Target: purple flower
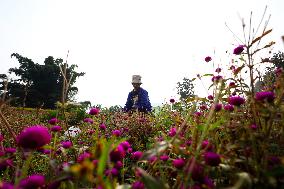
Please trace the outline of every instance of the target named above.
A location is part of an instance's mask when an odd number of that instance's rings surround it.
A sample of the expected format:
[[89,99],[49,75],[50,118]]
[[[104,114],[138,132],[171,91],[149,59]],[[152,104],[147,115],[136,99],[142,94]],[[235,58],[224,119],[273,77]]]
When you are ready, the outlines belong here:
[[175,99],[171,98],[170,101],[170,103],[175,103]]
[[165,161],[166,161],[170,158],[169,157],[168,155],[161,155],[160,158],[160,160]]
[[71,147],[72,147],[72,142],[70,141],[62,141],[61,144],[63,148],[67,149]]
[[244,45],[240,45],[234,49],[233,54],[238,55],[239,55],[243,52],[244,48]]
[[280,76],[283,72],[283,68],[279,67],[281,68],[277,68],[274,72],[277,76]]
[[203,180],[203,184],[207,186],[206,187],[207,189],[211,189],[215,188],[215,186],[213,182],[213,180],[206,176],[205,176]]
[[220,155],[213,152],[207,152],[204,154],[204,158],[207,165],[214,166],[218,166],[220,163],[221,162]]
[[0,185],[0,188],[3,189],[14,189],[14,186],[10,183],[6,182],[2,182]]
[[5,153],[8,154],[6,153],[12,154],[16,152],[16,148],[10,148],[12,147],[8,148],[5,148]]
[[93,124],[93,120],[90,118],[85,118],[83,121],[83,122]]
[[19,145],[20,146],[24,148],[33,149],[35,149],[43,146],[49,143],[51,139],[51,135],[49,133],[47,128],[43,126],[39,125],[34,125],[36,126],[29,127],[24,129],[17,137],[17,141]]
[[255,130],[259,127],[255,124],[251,124],[253,125],[250,125],[250,128],[254,130]]
[[224,78],[220,75],[216,75],[218,76],[213,76],[211,80],[213,81],[211,82],[218,82]]
[[209,62],[213,59],[209,56],[207,56],[207,58],[206,56],[204,60],[207,62]]
[[27,189],[36,188],[40,188],[45,184],[45,180],[44,176],[40,175],[32,175],[20,181],[19,188]]
[[106,130],[106,125],[103,123],[101,123],[99,127],[101,130]]
[[177,159],[174,159],[172,163],[174,167],[177,167],[175,168],[180,169],[184,167],[185,163],[185,161],[181,158]]
[[109,175],[114,176],[114,177],[118,176],[119,172],[116,168],[114,168],[106,170],[105,174],[108,176]]
[[174,127],[172,127],[169,132],[168,135],[168,136],[172,137],[176,135],[176,128]]
[[236,86],[235,82],[230,82],[229,85],[229,87],[235,87]]
[[144,152],[138,151],[134,152],[133,152],[131,156],[132,159],[137,160],[138,160],[142,157],[143,153]]
[[114,166],[116,169],[121,169],[123,167],[123,163],[121,161],[117,161]]
[[203,149],[207,149],[207,151],[209,151],[213,149],[213,147],[209,141],[208,140],[204,140],[203,142],[202,140],[202,146],[201,144],[202,148]]
[[203,114],[200,112],[196,112],[195,111],[194,116],[199,117]]
[[217,112],[221,110],[222,108],[222,104],[218,103],[217,103],[213,105],[214,110]]
[[54,125],[60,121],[56,118],[51,118],[48,122],[49,124]]
[[226,104],[224,107],[225,110],[228,111],[234,111],[234,106],[230,104]]
[[77,159],[77,163],[78,161],[79,163],[85,160],[86,159],[91,157],[91,154],[87,152],[83,152],[85,153],[80,154]]
[[239,106],[245,103],[245,99],[243,97],[237,96],[231,96],[230,98],[229,96],[228,103],[235,106]]
[[4,136],[0,133],[0,141],[1,143],[4,139]]
[[207,98],[210,100],[213,100],[214,99],[213,95],[209,95]]
[[91,115],[98,115],[100,111],[99,108],[92,108],[89,113]]
[[112,135],[117,136],[115,137],[119,137],[121,134],[120,130],[114,130],[113,132],[112,130]]
[[132,182],[131,189],[144,189],[145,187],[143,183],[144,182],[137,181],[133,183]]
[[122,146],[125,151],[127,151],[131,146],[128,141],[124,141],[122,142],[118,145]]
[[222,69],[220,68],[216,68],[215,72],[217,72],[217,73],[221,72]]
[[62,129],[60,126],[56,125],[52,127],[51,126],[51,131],[54,132],[60,132]]
[[275,94],[273,92],[269,91],[264,91],[260,92],[257,92],[255,95],[255,99],[258,101],[262,101],[273,102],[273,101],[275,98]]
[[6,168],[13,166],[13,161],[9,159],[3,159],[5,160],[0,160],[0,172],[4,171],[5,169],[6,171]]
[[200,106],[200,110],[204,110],[203,111],[208,109],[207,105],[204,104]]
[[112,150],[109,155],[110,156],[110,160],[113,162],[121,161],[125,156],[125,151],[123,147],[119,145],[118,145],[116,149]]

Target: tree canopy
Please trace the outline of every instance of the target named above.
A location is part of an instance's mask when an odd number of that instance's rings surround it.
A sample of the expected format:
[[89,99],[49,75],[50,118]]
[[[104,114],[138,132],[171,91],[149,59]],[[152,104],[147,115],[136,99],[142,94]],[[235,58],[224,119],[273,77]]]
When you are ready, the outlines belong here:
[[[30,59],[16,53],[14,53],[10,56],[17,59],[20,65],[19,67],[11,68],[9,70],[9,74],[14,73],[18,78],[10,79],[7,88],[7,92],[6,96],[12,98],[11,104],[17,106],[33,107],[54,108],[57,101],[61,101],[64,78],[61,70],[64,70],[64,66],[66,65],[66,78],[68,82],[69,86],[66,91],[66,95],[65,99],[66,101],[74,99],[74,98],[78,91],[78,88],[74,86],[75,83],[78,77],[82,76],[86,73],[80,72],[76,72],[77,65],[71,64],[73,65],[64,64],[63,59],[59,58],[55,59],[51,56],[47,57],[44,62],[44,64],[35,63]],[[4,86],[2,81],[2,86],[0,86],[3,89]]]

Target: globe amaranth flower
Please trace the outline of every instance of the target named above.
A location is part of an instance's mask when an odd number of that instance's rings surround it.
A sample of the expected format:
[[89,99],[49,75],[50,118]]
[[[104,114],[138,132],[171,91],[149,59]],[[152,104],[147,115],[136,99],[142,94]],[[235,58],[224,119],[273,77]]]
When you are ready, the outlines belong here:
[[174,127],[172,127],[169,132],[168,135],[168,136],[172,137],[176,135],[176,128]]
[[255,124],[251,124],[250,127],[252,130],[255,130],[259,127]]
[[213,100],[214,99],[213,95],[209,95],[207,98],[210,100]]
[[175,103],[175,99],[171,98],[170,101],[170,103]]
[[214,104],[213,103],[213,107],[216,112],[220,111],[221,109],[222,111],[222,104],[218,103]]
[[51,131],[54,132],[60,132],[62,129],[62,127],[57,125],[55,125],[51,127]]
[[110,155],[110,160],[113,162],[121,161],[125,156],[126,153],[124,149],[121,145],[118,145],[117,148],[116,148],[110,152],[109,157]]
[[16,152],[16,148],[8,147],[10,148],[5,148],[5,153],[8,154],[12,154]]
[[91,115],[98,115],[100,111],[100,109],[98,108],[92,108],[89,113]]
[[238,55],[239,55],[243,52],[244,48],[244,45],[240,45],[233,50],[233,54]]
[[114,166],[116,169],[121,169],[123,167],[123,163],[121,161],[117,161]]
[[77,161],[78,163],[79,161],[79,163],[84,161],[86,159],[91,157],[91,154],[87,152],[84,152],[78,156]]
[[257,92],[255,95],[255,99],[258,101],[263,101],[261,102],[265,101],[269,102],[273,102],[273,101],[275,98],[275,94],[273,92],[269,91],[263,91],[261,92]]
[[0,160],[0,172],[5,171],[8,167],[12,167],[13,165],[13,161],[10,159],[5,159],[3,160],[4,159]]
[[122,142],[118,145],[122,146],[125,151],[127,151],[131,146],[128,141],[124,141]]
[[236,86],[235,82],[230,82],[229,85],[230,88],[235,87],[236,87]]
[[144,183],[140,181],[135,181],[137,182],[132,183],[131,188],[132,189],[145,189]]
[[182,169],[184,167],[185,163],[185,161],[181,158],[177,158],[179,159],[174,159],[172,163],[174,167],[178,169]]
[[203,140],[205,141],[202,141],[201,147],[203,148],[201,149],[207,149],[207,151],[211,151],[213,149],[213,145],[207,140]]
[[60,121],[56,118],[51,118],[48,122],[49,124],[54,125]]
[[51,136],[48,131],[48,128],[45,127],[40,125],[36,125],[34,126],[28,127],[23,130],[17,137],[17,141],[18,145],[24,148],[33,149],[39,148],[51,142]]
[[200,106],[200,110],[202,110],[203,111],[208,109],[207,105],[204,104]]
[[112,169],[109,169],[105,171],[105,175],[108,176],[110,175],[115,177],[119,175],[119,171],[115,168],[110,168]]
[[209,56],[207,56],[207,58],[206,56],[204,60],[207,62],[209,62],[213,59]]
[[3,189],[14,189],[14,187],[11,183],[5,182],[0,182],[0,188]]
[[218,67],[219,68],[216,68],[215,72],[220,73],[222,69]]
[[170,158],[169,157],[168,155],[161,155],[160,158],[160,160],[165,161],[166,161]]
[[218,82],[222,80],[224,78],[220,75],[216,75],[218,76],[213,76],[211,80],[213,82]]
[[106,130],[106,125],[103,123],[101,123],[99,127],[101,130]]
[[19,188],[24,189],[39,188],[43,187],[45,184],[45,180],[44,176],[37,174],[33,175],[32,175],[20,181]]
[[93,120],[90,118],[85,118],[83,121],[83,122],[93,124]]
[[131,154],[131,158],[135,160],[139,160],[143,155],[143,152],[139,151],[136,151]]
[[239,106],[245,103],[245,99],[243,97],[237,96],[230,96],[228,100],[228,103],[235,106]]
[[61,144],[63,148],[67,149],[73,146],[72,142],[70,141],[62,141]]
[[234,106],[230,104],[226,104],[224,107],[224,110],[229,111],[234,111]]
[[216,153],[212,152],[207,152],[204,154],[204,158],[207,165],[214,166],[218,166],[220,164],[221,160],[220,155]]
[[114,130],[113,132],[112,130],[112,135],[117,136],[115,137],[119,137],[121,134],[120,130]]

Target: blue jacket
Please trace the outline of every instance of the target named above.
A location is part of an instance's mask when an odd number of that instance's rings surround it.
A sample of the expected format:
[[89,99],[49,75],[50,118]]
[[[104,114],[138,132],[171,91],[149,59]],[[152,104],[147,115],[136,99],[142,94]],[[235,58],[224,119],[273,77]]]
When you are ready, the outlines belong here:
[[132,90],[134,91],[129,92],[128,96],[127,101],[124,108],[125,111],[129,111],[134,109],[138,109],[138,111],[145,112],[150,112],[152,109],[152,107],[149,99],[148,92],[142,88],[138,88],[140,89],[137,91]]

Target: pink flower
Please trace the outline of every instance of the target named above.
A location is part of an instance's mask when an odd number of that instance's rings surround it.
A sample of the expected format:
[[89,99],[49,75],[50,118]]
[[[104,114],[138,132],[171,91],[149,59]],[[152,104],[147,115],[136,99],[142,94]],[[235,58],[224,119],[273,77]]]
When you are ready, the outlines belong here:
[[161,155],[160,158],[160,160],[165,161],[166,161],[170,158],[169,157],[168,155]]
[[257,92],[255,95],[255,99],[258,101],[263,101],[261,102],[265,101],[269,102],[273,102],[273,101],[275,98],[275,94],[273,92],[267,91],[263,91],[261,92]]
[[234,49],[233,54],[238,55],[239,55],[243,52],[244,48],[244,45],[240,45]]
[[99,127],[101,130],[106,130],[106,125],[103,123],[101,123]]
[[24,148],[33,149],[39,148],[51,142],[51,136],[49,133],[47,128],[43,126],[39,125],[35,125],[24,129],[17,137],[17,141],[19,145],[20,146]]
[[217,73],[221,72],[222,69],[220,68],[216,68],[215,72],[217,72]]
[[208,62],[209,62],[213,59],[209,56],[207,56],[206,58],[205,56],[205,61]]
[[175,99],[171,98],[170,101],[170,103],[175,103]]
[[34,188],[42,188],[45,183],[45,179],[43,175],[32,175],[20,181],[19,188],[27,189]]
[[217,103],[213,105],[214,110],[217,112],[221,110],[222,108],[222,104],[218,103]]
[[131,156],[132,159],[137,160],[138,160],[142,157],[143,153],[144,152],[138,151],[134,152],[133,152]]
[[235,85],[236,87],[235,82],[230,82],[229,85],[229,87],[235,87]]
[[85,118],[83,121],[83,122],[93,124],[93,120],[90,118]]
[[112,135],[117,136],[115,137],[119,137],[121,134],[120,130],[114,130],[113,132],[112,130]]
[[135,182],[131,185],[131,188],[134,189],[144,189],[145,187],[143,183],[144,182],[137,181]]
[[178,169],[182,169],[184,167],[185,163],[185,161],[181,158],[177,159],[174,159],[172,163],[174,167],[176,167]]
[[169,132],[168,134],[171,138],[172,137],[176,135],[176,128],[174,127],[172,127]]
[[55,125],[51,127],[51,131],[54,132],[58,132],[62,130],[62,128],[60,126],[56,125]]
[[80,154],[77,159],[77,163],[78,161],[79,163],[85,161],[83,160],[87,159],[91,157],[91,154],[87,152],[83,152],[85,153]]
[[210,100],[213,100],[214,99],[213,95],[209,95],[207,98]]
[[127,151],[131,146],[128,141],[124,141],[122,142],[118,145],[122,146],[125,151]]
[[89,113],[91,115],[98,115],[100,111],[100,109],[98,108],[92,108]]
[[125,156],[125,151],[122,146],[118,145],[116,149],[112,150],[109,155],[110,156],[110,160],[113,162],[121,161]]
[[72,147],[72,142],[70,141],[62,141],[61,144],[63,148],[67,149],[71,147]]
[[51,118],[48,122],[49,124],[54,125],[60,121],[56,118]]
[[220,163],[221,162],[220,155],[213,152],[207,152],[204,154],[204,158],[207,165],[214,166],[218,166]]
[[250,128],[254,130],[255,130],[259,127],[255,124],[251,124],[253,125],[250,125]]
[[231,96],[230,98],[229,96],[228,103],[235,106],[239,106],[245,103],[245,99],[243,97],[237,96]]
[[228,111],[234,111],[234,106],[230,104],[226,104],[224,107],[225,110]]

